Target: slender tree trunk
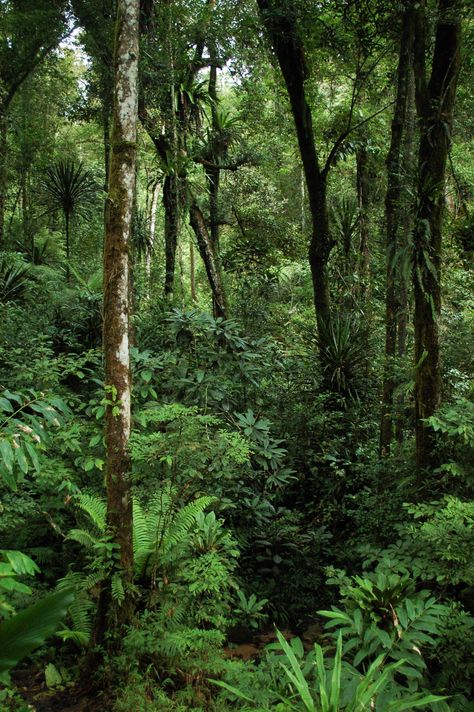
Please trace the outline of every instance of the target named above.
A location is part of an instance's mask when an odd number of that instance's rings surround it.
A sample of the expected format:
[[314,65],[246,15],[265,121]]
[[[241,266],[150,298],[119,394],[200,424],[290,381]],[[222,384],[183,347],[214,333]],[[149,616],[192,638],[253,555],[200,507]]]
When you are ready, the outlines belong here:
[[409,76],[413,58],[414,28],[414,11],[408,4],[405,9],[402,22],[400,48],[397,78],[397,95],[391,129],[391,141],[386,161],[387,169],[387,190],[385,202],[386,234],[386,258],[385,367],[383,383],[381,424],[380,433],[380,452],[382,456],[389,453],[392,437],[393,415],[393,399],[395,387],[394,370],[394,361],[396,353],[397,333],[397,288],[394,263],[397,247],[401,211],[403,139],[406,126]]
[[[217,111],[218,102],[217,87],[217,50],[211,41],[210,53],[213,63],[210,68],[208,91],[212,102],[211,106],[213,141],[212,150],[209,157],[213,165],[206,170],[209,198],[209,213],[210,233],[213,262],[217,275],[217,280],[223,291],[222,268],[220,254],[220,229],[219,196],[221,173],[219,166],[220,160],[225,157],[227,149],[225,145],[219,148],[220,130]],[[221,316],[221,305],[213,289],[213,317]],[[224,294],[224,302],[227,306],[227,301]]]
[[126,598],[121,604],[114,604],[112,612],[112,627],[118,635],[123,634],[124,627],[129,623],[133,612],[133,606],[130,588],[133,576],[132,505],[129,477],[131,466],[128,446],[131,428],[131,381],[129,347],[129,255],[135,187],[137,109],[138,93],[138,34],[139,0],[118,0],[115,46],[115,85],[111,145],[111,157],[105,231],[104,262],[104,349],[106,398],[115,404],[107,406],[105,427],[107,502],[107,519],[114,543],[119,544],[119,559],[115,575],[121,576]]
[[226,319],[228,311],[225,294],[221,280],[221,276],[216,264],[212,242],[203,214],[195,201],[193,201],[190,208],[190,223],[195,233],[199,251],[205,267],[212,293],[214,307],[215,317],[221,317]]
[[149,296],[151,275],[152,257],[154,248],[156,227],[156,217],[160,184],[157,179],[153,184],[152,192],[152,196],[150,208],[149,233],[149,237],[146,255],[146,265],[145,267],[147,279],[147,291]]
[[357,190],[359,213],[359,265],[360,295],[363,301],[366,300],[368,288],[370,283],[370,260],[369,237],[369,217],[370,187],[367,145],[363,143],[356,152]]
[[312,232],[308,255],[311,270],[316,314],[318,328],[328,324],[330,320],[330,306],[329,285],[327,267],[330,254],[334,244],[330,234],[327,200],[327,174],[329,166],[322,171],[319,162],[314,137],[311,110],[307,101],[304,84],[308,76],[303,45],[293,19],[291,6],[283,6],[273,0],[257,0],[263,21],[271,40],[286,86],[291,106],[306,182],[312,225]]
[[191,299],[193,303],[197,302],[196,286],[195,273],[195,259],[194,246],[192,240],[190,242],[190,283]]
[[[415,156],[414,152],[416,116],[415,99],[415,85],[413,67],[409,71],[406,124],[403,152],[403,168],[402,209],[403,213],[401,238],[398,246],[400,250],[408,250],[413,232],[415,202],[413,197],[415,190]],[[408,277],[400,269],[399,280],[399,301],[397,319],[397,354],[400,362],[406,357],[407,349],[409,302],[409,290]],[[396,419],[396,439],[400,444],[403,440],[403,414],[405,399],[402,392],[397,396]]]
[[4,246],[4,234],[5,212],[6,190],[7,150],[7,126],[6,119],[1,106],[0,108],[0,251]]
[[69,212],[65,212],[65,230],[66,252],[66,279],[69,283],[70,279],[70,216]]
[[453,118],[453,111],[460,65],[461,22],[460,17],[460,3],[456,0],[439,0],[438,9],[439,13],[430,81],[426,84],[425,65],[425,44],[426,22],[422,8],[417,14],[417,29],[415,62],[415,70],[417,109],[420,122],[420,142],[418,158],[418,208],[414,233],[415,359],[416,366],[415,387],[415,414],[416,460],[419,483],[423,470],[437,466],[434,431],[423,422],[436,411],[441,399],[441,380],[439,346],[439,322],[441,307],[441,280],[442,216],[444,203],[445,175]]
[[172,294],[174,287],[175,271],[176,253],[179,229],[179,194],[178,179],[176,174],[168,174],[165,179],[163,189],[163,201],[165,212],[165,281],[164,292],[167,296]]
[[111,148],[110,143],[110,110],[108,106],[105,106],[105,102],[102,110],[103,132],[104,163],[104,189],[107,194],[108,190],[110,169],[110,152]]

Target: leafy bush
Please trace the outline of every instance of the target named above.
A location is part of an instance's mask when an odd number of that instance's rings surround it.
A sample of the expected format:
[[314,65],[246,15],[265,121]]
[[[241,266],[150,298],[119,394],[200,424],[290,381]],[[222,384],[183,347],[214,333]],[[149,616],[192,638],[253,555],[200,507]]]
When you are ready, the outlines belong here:
[[[250,703],[250,709],[266,710],[275,709],[284,712],[303,710],[310,712],[356,712],[360,710],[374,709],[378,712],[401,712],[438,703],[444,698],[429,694],[415,693],[407,688],[394,689],[393,678],[403,665],[404,659],[387,665],[384,655],[377,656],[362,677],[355,668],[342,660],[342,634],[338,635],[334,658],[328,658],[318,643],[306,656],[300,639],[292,639],[289,644],[281,633],[277,631],[278,643],[268,647],[278,653],[267,658],[267,675],[257,673],[245,676],[245,690],[234,686],[223,680],[214,680],[214,683],[226,691],[225,698]],[[261,684],[266,682],[266,688]]]

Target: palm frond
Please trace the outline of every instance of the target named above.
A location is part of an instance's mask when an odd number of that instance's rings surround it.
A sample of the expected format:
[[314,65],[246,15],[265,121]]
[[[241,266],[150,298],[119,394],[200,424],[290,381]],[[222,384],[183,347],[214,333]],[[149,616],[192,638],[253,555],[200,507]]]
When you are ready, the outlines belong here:
[[71,159],[67,159],[58,162],[46,168],[44,177],[40,185],[41,194],[40,198],[47,212],[62,211],[66,216],[81,215],[87,217],[91,204],[98,192],[98,186],[91,172],[85,168],[82,162],[78,163]]

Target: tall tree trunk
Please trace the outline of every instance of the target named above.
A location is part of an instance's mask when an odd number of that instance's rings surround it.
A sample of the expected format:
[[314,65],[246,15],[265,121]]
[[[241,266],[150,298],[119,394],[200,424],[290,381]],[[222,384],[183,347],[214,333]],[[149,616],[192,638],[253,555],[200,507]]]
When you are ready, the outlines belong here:
[[197,303],[196,285],[195,272],[195,257],[194,246],[192,240],[190,242],[190,283],[191,299],[193,304]]
[[395,387],[394,370],[394,361],[396,353],[397,333],[397,287],[394,262],[397,249],[401,212],[403,140],[406,128],[409,77],[413,61],[414,41],[414,11],[412,5],[407,3],[402,20],[399,59],[397,75],[397,93],[391,129],[391,141],[386,161],[387,169],[387,189],[385,203],[386,235],[386,284],[385,307],[385,363],[383,383],[381,424],[380,431],[380,452],[382,456],[389,454],[392,437],[393,415],[393,400]]
[[330,165],[320,168],[314,137],[311,110],[307,101],[304,83],[308,76],[303,45],[292,14],[292,9],[285,4],[284,8],[273,0],[257,0],[263,21],[271,40],[286,86],[291,106],[306,182],[312,225],[312,232],[308,255],[311,271],[318,328],[330,322],[330,301],[327,268],[329,257],[334,243],[330,235],[327,199],[327,175]]
[[[220,162],[225,156],[228,147],[220,142],[220,129],[217,110],[218,105],[217,84],[217,51],[215,45],[212,41],[210,45],[211,64],[209,76],[208,92],[211,100],[212,130],[212,144],[209,156],[211,165],[206,168],[206,173],[209,197],[209,212],[210,234],[213,262],[217,275],[217,280],[223,291],[222,268],[220,254],[220,229],[219,196],[221,173],[219,166]],[[213,313],[214,317],[222,316],[219,298],[216,298],[215,290],[212,290],[213,296]],[[224,302],[228,311],[227,301],[224,294]]]
[[368,287],[370,283],[370,259],[369,236],[369,218],[370,186],[368,156],[367,146],[365,142],[357,148],[356,154],[357,192],[359,214],[359,265],[360,295],[365,302],[367,295]]
[[115,46],[115,84],[111,147],[111,157],[105,231],[104,262],[104,349],[106,398],[115,404],[107,406],[105,427],[107,502],[107,519],[114,543],[119,544],[119,559],[115,574],[121,577],[125,592],[125,600],[113,609],[112,626],[119,635],[130,621],[134,609],[130,589],[133,577],[132,504],[129,478],[131,466],[128,446],[131,428],[131,380],[129,346],[129,256],[135,188],[136,142],[138,87],[138,34],[139,0],[118,0]]
[[110,152],[111,148],[110,143],[110,108],[106,105],[104,99],[104,104],[102,108],[103,136],[104,160],[104,189],[107,194],[108,191],[109,178],[110,170]]
[[[398,246],[399,250],[407,250],[410,244],[413,232],[415,203],[414,199],[415,185],[415,155],[414,151],[416,118],[414,70],[412,66],[409,73],[406,118],[405,125],[406,125],[403,150],[403,163],[402,170],[403,184],[401,200],[401,205],[403,214],[401,222],[402,230]],[[405,357],[407,352],[407,347],[409,303],[409,291],[408,276],[400,269],[399,278],[399,299],[397,319],[397,356],[401,362]],[[401,443],[403,439],[403,412],[405,400],[403,393],[399,393],[397,397],[395,430],[397,442]]]
[[70,221],[71,217],[68,211],[65,214],[65,226],[66,260],[66,278],[69,283],[70,277]]
[[176,173],[166,175],[163,188],[163,201],[165,212],[165,279],[164,294],[167,296],[172,295],[174,287],[176,254],[179,229],[179,211],[180,207],[179,192],[179,179]]
[[6,191],[7,149],[7,125],[6,118],[0,106],[0,250],[4,248],[4,236],[5,213]]
[[446,163],[449,149],[455,98],[460,65],[461,21],[460,16],[460,4],[458,0],[439,0],[438,7],[439,12],[430,81],[426,84],[425,57],[426,19],[422,8],[417,12],[415,70],[417,111],[420,121],[420,142],[418,160],[418,208],[414,235],[415,359],[416,366],[415,387],[415,410],[416,462],[419,481],[422,471],[436,465],[434,432],[423,422],[434,413],[440,403],[441,393],[441,382],[439,344],[439,322],[441,307],[440,279],[441,275],[442,221],[444,199]]
[[156,180],[155,180],[152,187],[152,195],[150,208],[149,227],[149,237],[146,254],[146,264],[145,268],[147,279],[147,293],[149,297],[151,275],[152,257],[154,248],[156,227],[156,217],[160,183]]
[[196,202],[193,201],[190,208],[190,223],[196,236],[199,251],[205,267],[212,293],[215,317],[227,318],[228,310],[220,273],[216,264],[212,242],[203,214]]

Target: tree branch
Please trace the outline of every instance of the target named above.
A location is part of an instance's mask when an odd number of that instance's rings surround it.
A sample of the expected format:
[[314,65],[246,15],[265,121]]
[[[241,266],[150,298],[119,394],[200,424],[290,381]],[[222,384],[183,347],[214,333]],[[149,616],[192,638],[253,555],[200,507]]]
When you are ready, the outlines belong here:
[[382,113],[395,104],[395,100],[393,100],[383,107],[351,127],[340,135],[334,144],[329,154],[322,171],[322,175],[327,175],[331,166],[335,160],[337,153],[349,135],[370,121],[378,115]]

